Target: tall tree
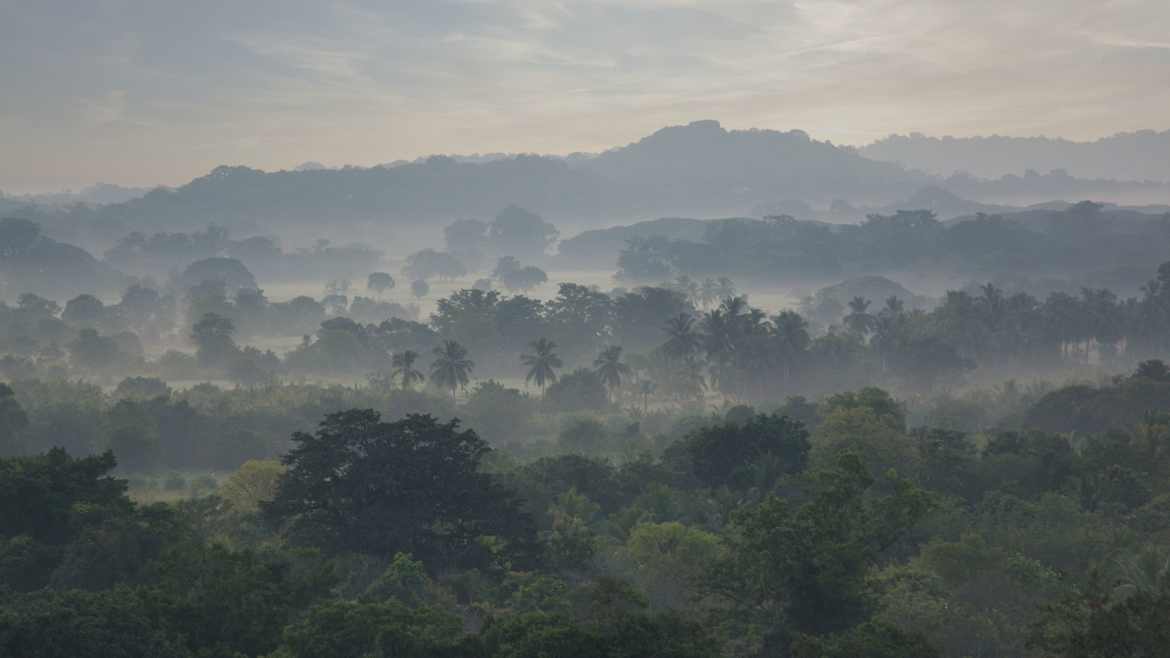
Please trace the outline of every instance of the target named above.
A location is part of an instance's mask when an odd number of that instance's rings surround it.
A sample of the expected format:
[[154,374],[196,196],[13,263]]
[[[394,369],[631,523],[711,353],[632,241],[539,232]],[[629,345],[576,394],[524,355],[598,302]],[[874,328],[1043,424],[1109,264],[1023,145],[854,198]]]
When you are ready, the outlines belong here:
[[621,362],[622,346],[607,346],[594,361],[594,366],[598,374],[611,393],[611,398],[614,391],[621,386],[623,377],[629,374],[630,370],[629,366]]
[[874,316],[869,313],[868,309],[871,304],[870,300],[858,296],[851,299],[848,304],[849,312],[845,317],[843,321],[847,329],[858,336],[865,337],[874,327]]
[[457,342],[452,340],[445,340],[441,346],[434,348],[433,353],[435,358],[431,365],[431,379],[437,384],[446,388],[450,389],[453,403],[457,388],[465,388],[475,364],[469,359],[467,349]]
[[686,314],[679,314],[668,321],[664,329],[668,336],[667,341],[663,344],[662,349],[665,354],[673,359],[686,360],[693,356],[700,346],[700,338],[694,327],[695,321],[693,316]]
[[239,350],[233,338],[235,327],[230,319],[213,313],[207,313],[197,322],[193,325],[191,339],[198,346],[197,354],[200,364],[206,367],[216,367],[224,365]]
[[554,342],[542,337],[529,344],[534,353],[521,355],[521,362],[530,368],[526,376],[526,382],[536,381],[541,390],[543,396],[546,384],[557,380],[556,369],[563,367],[563,363],[559,356],[554,353],[556,346]]
[[409,390],[413,388],[414,384],[421,383],[424,379],[423,373],[413,367],[420,354],[412,350],[406,350],[392,355],[391,364],[393,368],[392,376],[398,379],[403,389]]

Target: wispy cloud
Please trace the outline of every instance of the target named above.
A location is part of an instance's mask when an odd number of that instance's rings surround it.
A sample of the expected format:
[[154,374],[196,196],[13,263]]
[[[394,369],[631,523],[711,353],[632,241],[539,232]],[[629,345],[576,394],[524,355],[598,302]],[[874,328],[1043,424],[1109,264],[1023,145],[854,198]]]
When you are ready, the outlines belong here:
[[1146,0],[984,0],[459,0],[347,0],[329,3],[290,3],[279,0],[132,3],[47,1],[0,9],[0,57],[27,65],[0,68],[0,84],[8,91],[0,119],[0,141],[21,147],[0,152],[0,190],[14,182],[63,175],[79,181],[104,178],[127,183],[178,182],[223,161],[277,168],[306,159],[367,164],[433,152],[514,150],[563,152],[604,147],[636,138],[662,125],[710,117],[734,126],[797,128],[840,142],[864,142],[891,132],[1049,134],[1088,137],[1142,127],[1165,128],[1170,109],[1169,3]]

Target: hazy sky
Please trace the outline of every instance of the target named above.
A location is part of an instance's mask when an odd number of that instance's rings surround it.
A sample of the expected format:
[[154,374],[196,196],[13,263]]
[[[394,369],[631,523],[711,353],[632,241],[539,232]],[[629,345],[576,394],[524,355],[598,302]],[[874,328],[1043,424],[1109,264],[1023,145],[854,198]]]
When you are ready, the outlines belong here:
[[729,127],[798,128],[834,142],[864,143],[889,133],[1055,135],[1081,139],[1141,128],[1170,128],[1170,0],[843,0],[839,1],[573,0],[356,0],[344,2],[285,0],[0,0],[0,191],[34,191],[98,182],[179,184],[224,162],[278,170],[309,159],[331,164],[371,164],[432,153],[509,151],[556,152],[595,150],[631,141],[665,125],[712,117]]

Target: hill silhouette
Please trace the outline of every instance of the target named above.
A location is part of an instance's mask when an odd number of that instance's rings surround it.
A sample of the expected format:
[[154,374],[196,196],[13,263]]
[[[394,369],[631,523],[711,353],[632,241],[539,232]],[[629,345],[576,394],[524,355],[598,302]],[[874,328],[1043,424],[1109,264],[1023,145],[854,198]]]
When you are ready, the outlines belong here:
[[1170,181],[1170,131],[1143,130],[1118,134],[1093,141],[1083,142],[1043,137],[1026,138],[995,136],[962,138],[950,137],[931,137],[916,133],[908,135],[893,135],[858,149],[859,154],[869,158],[902,164],[907,167],[943,176],[962,171],[981,177],[997,177],[1009,174],[1024,174],[1027,170],[1044,171],[1063,170],[1076,177],[1121,180],[1147,180]]
[[[987,179],[964,175],[939,178],[862,156],[861,152],[810,138],[804,131],[728,130],[713,120],[662,129],[634,143],[594,155],[578,154],[568,157],[522,155],[473,158],[439,156],[386,166],[266,172],[242,166],[221,166],[181,187],[156,189],[139,198],[98,208],[53,208],[37,219],[54,235],[69,236],[78,232],[116,238],[131,231],[192,230],[214,223],[240,233],[318,226],[324,221],[341,226],[371,225],[432,225],[463,217],[487,217],[511,203],[531,210],[550,220],[583,226],[604,225],[660,216],[747,216],[764,207],[802,205],[825,207],[842,200],[857,207],[884,207],[921,195],[921,189],[934,187],[932,206],[954,205],[948,195],[984,204],[1028,204],[1057,199],[1163,203],[1170,199],[1170,184],[1083,180],[1061,172]],[[955,209],[960,213],[979,209],[974,205]]]

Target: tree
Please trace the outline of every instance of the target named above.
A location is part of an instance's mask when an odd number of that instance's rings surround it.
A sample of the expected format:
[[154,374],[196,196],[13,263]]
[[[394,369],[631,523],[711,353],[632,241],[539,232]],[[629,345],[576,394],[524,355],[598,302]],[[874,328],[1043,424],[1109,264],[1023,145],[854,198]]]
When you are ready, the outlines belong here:
[[392,276],[385,272],[375,272],[368,275],[367,288],[375,292],[380,296],[387,290],[395,288],[395,282]]
[[282,463],[272,460],[247,460],[220,486],[218,493],[235,510],[241,513],[250,513],[258,511],[261,505],[272,500],[279,490],[280,481],[287,469]]
[[235,331],[235,327],[231,320],[213,313],[208,313],[192,326],[191,340],[197,345],[197,356],[202,367],[224,367],[239,350],[232,337]]
[[727,423],[701,429],[684,439],[683,444],[695,476],[709,487],[729,486],[733,488],[744,489],[754,486],[767,490],[782,476],[801,473],[807,465],[810,448],[809,435],[802,424],[782,416],[760,414],[752,416],[746,423]]
[[454,340],[445,340],[442,345],[433,349],[434,359],[431,365],[431,378],[434,383],[451,391],[452,402],[455,402],[455,393],[458,388],[465,388],[475,364],[468,357],[467,349]]
[[91,328],[85,328],[80,331],[76,340],[69,344],[69,349],[71,362],[79,368],[93,372],[99,372],[117,363],[120,358],[117,343],[110,337],[100,336],[96,330]]
[[795,641],[792,648],[792,658],[937,658],[940,654],[920,635],[906,632],[892,625],[881,622],[868,621],[844,632],[825,637],[803,636]]
[[108,441],[108,447],[117,456],[119,464],[128,472],[146,472],[154,469],[158,463],[159,447],[159,438],[152,429],[138,423],[138,425],[125,425],[112,429]]
[[891,494],[880,496],[871,491],[875,482],[858,456],[844,454],[833,467],[816,474],[809,484],[811,490],[806,500],[795,505],[790,499],[769,496],[761,503],[736,510],[727,538],[727,553],[709,571],[707,584],[713,594],[725,596],[731,605],[729,613],[740,620],[755,617],[767,630],[762,655],[786,655],[794,639],[802,635],[824,635],[840,632],[865,621],[870,612],[866,576],[870,562],[912,528],[931,508],[930,498],[908,481],[893,477],[886,485]]
[[464,645],[474,645],[474,638],[463,638],[461,619],[452,615],[424,607],[408,607],[397,601],[363,602],[332,600],[314,607],[285,630],[282,649],[272,656],[284,658],[368,658],[378,657],[411,658],[469,658],[474,655],[484,655],[470,649],[462,650]]
[[16,400],[14,391],[6,384],[0,383],[0,454],[6,455],[17,452],[19,432],[28,426],[29,422],[28,418],[20,403]]
[[415,280],[426,280],[431,278],[452,279],[467,275],[466,267],[453,255],[427,248],[408,256],[402,272]]
[[1160,382],[1170,382],[1170,369],[1164,361],[1156,359],[1140,362],[1134,374],[1135,377],[1141,377]]
[[875,328],[875,317],[867,312],[871,303],[870,300],[857,296],[850,300],[848,304],[849,312],[843,320],[844,324],[850,331],[859,336],[864,337]]
[[655,608],[683,608],[697,597],[696,587],[700,584],[702,575],[718,558],[720,547],[718,537],[706,531],[677,522],[655,523],[646,522],[635,526],[630,532],[624,547],[624,554],[635,564],[634,578]]
[[326,593],[335,581],[325,564],[311,558],[296,560],[290,554],[277,551],[232,550],[219,543],[204,543],[187,541],[165,553],[151,571],[156,581],[141,593],[144,605],[164,628],[182,637],[197,656],[268,656],[279,646],[283,629],[303,610]]
[[444,228],[444,239],[448,251],[462,258],[469,256],[478,257],[483,248],[486,238],[489,225],[481,220],[466,219],[456,221]]
[[400,421],[386,422],[373,410],[353,410],[327,415],[315,434],[297,433],[291,438],[294,446],[282,461],[289,468],[272,503],[261,504],[266,516],[284,527],[293,542],[333,551],[352,551],[383,556],[404,552],[419,556],[433,569],[461,565],[483,564],[492,557],[484,539],[491,536],[503,544],[503,558],[521,561],[530,558],[536,531],[512,493],[479,467],[491,448],[471,430],[460,430],[456,419],[443,424],[428,415],[409,414]]
[[204,282],[212,281],[221,283],[229,290],[234,292],[241,289],[257,289],[258,285],[254,276],[239,260],[233,258],[219,257],[214,257],[197,261],[188,266],[178,279],[183,288],[190,288]]
[[706,277],[699,286],[698,293],[699,301],[702,307],[706,308],[711,306],[716,303],[720,299],[718,283],[712,277]]
[[811,342],[807,321],[794,311],[783,311],[772,319],[773,331],[783,364],[783,370],[785,384],[789,384],[793,373],[808,349]]
[[656,383],[652,380],[648,379],[643,379],[638,382],[638,392],[642,396],[643,406],[642,412],[645,416],[648,412],[648,402],[650,395],[654,394],[657,387]]
[[734,282],[729,278],[724,276],[717,279],[717,297],[721,299],[735,298],[737,292]]
[[420,299],[426,296],[430,291],[430,285],[423,279],[415,279],[411,285],[411,291],[413,296]]
[[685,314],[680,314],[668,320],[665,330],[668,335],[667,341],[663,344],[662,349],[665,354],[673,359],[686,360],[695,354],[700,346],[700,339],[694,327],[695,321],[693,316]]
[[22,312],[36,317],[47,318],[55,317],[61,310],[60,306],[54,301],[31,293],[22,293],[18,299],[18,307]]
[[547,282],[547,274],[542,270],[532,266],[522,266],[516,258],[511,256],[506,256],[500,258],[492,275],[510,290],[518,290],[525,291]]
[[67,302],[61,317],[66,322],[77,327],[92,326],[102,319],[102,315],[105,307],[101,301],[92,295],[83,294]]
[[414,363],[418,360],[419,354],[412,350],[405,350],[405,351],[393,354],[391,360],[391,364],[393,368],[392,376],[397,378],[403,389],[409,390],[413,388],[414,384],[421,383],[424,379],[423,373],[414,368]]
[[0,654],[7,656],[36,656],[40,658],[107,658],[115,655],[124,658],[192,658],[192,653],[170,632],[158,622],[157,611],[148,609],[133,590],[117,589],[103,592],[89,592],[78,590],[54,591],[48,590],[7,598],[0,607]]
[[594,371],[582,368],[566,374],[546,389],[544,396],[545,404],[552,409],[564,412],[581,411],[597,411],[605,408],[609,401],[608,392],[600,376]]
[[521,355],[521,362],[529,368],[526,378],[526,383],[535,380],[543,395],[546,384],[557,380],[556,369],[563,367],[563,362],[553,351],[556,347],[555,343],[545,338],[540,338],[530,343],[533,353]]
[[474,427],[479,435],[493,445],[513,443],[525,436],[536,410],[536,405],[529,395],[515,388],[506,387],[494,380],[479,381],[469,393],[461,409],[461,417]]
[[0,539],[26,535],[36,541],[51,545],[66,545],[81,529],[103,518],[128,513],[133,507],[125,496],[126,482],[109,476],[117,463],[112,452],[78,458],[70,457],[63,449],[54,448],[41,455],[0,459],[0,499],[14,504],[0,506]]
[[488,237],[497,255],[537,258],[543,255],[545,251],[555,240],[558,232],[554,225],[544,221],[540,216],[517,206],[513,205],[502,210],[496,217],[488,229]]
[[622,346],[607,346],[593,362],[597,374],[612,394],[622,385],[622,378],[630,373],[629,365],[621,362]]
[[170,397],[171,390],[164,380],[153,377],[135,377],[126,377],[119,383],[114,392],[114,398],[121,399],[148,400],[160,397]]

